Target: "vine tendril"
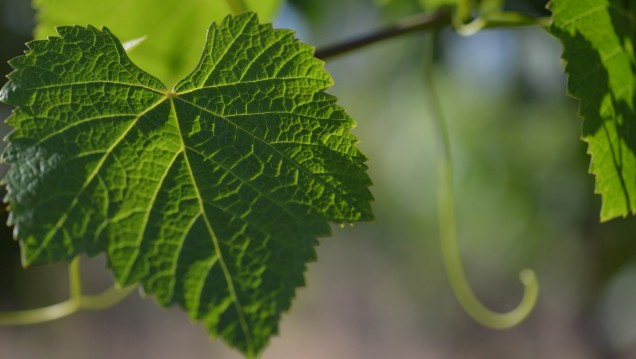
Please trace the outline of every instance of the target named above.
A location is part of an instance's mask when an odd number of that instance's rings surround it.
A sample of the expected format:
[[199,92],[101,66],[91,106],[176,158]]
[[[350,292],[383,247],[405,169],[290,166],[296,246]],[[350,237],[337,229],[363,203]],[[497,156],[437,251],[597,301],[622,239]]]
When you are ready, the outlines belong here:
[[122,289],[114,286],[96,295],[83,295],[82,292],[79,257],[75,257],[69,265],[69,299],[59,303],[40,308],[24,310],[4,312],[0,312],[0,325],[5,326],[38,324],[63,318],[72,314],[82,309],[95,310],[99,310],[114,306],[129,295],[137,286],[130,286]]
[[[440,237],[443,260],[449,281],[456,297],[462,307],[474,320],[487,327],[495,329],[504,329],[516,326],[524,320],[532,311],[536,305],[539,292],[538,281],[533,270],[525,269],[520,273],[520,280],[524,287],[523,297],[518,306],[509,312],[503,313],[496,312],[483,305],[474,293],[469,284],[464,271],[457,239],[454,203],[452,161],[450,139],[440,100],[436,89],[433,70],[434,65],[433,61],[435,41],[431,41],[431,58],[427,62],[425,72],[426,84],[430,94],[429,102],[431,109],[438,145],[438,163],[437,167],[438,185],[438,214]],[[437,38],[438,31],[434,31],[433,40]]]

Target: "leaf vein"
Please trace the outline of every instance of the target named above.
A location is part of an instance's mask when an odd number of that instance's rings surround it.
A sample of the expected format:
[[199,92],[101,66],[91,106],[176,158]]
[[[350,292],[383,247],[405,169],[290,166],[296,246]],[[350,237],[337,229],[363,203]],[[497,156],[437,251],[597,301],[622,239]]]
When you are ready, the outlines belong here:
[[164,182],[177,159],[182,152],[181,151],[177,151],[166,167],[166,168],[162,175],[160,176],[153,194],[145,211],[143,220],[139,227],[139,234],[134,247],[134,251],[129,258],[128,263],[121,275],[124,280],[128,279],[131,271],[137,262],[138,261],[142,242],[148,237],[144,235],[146,232],[152,211],[159,193],[163,186]]
[[[223,256],[218,238],[211,224],[205,209],[204,200],[199,190],[198,184],[190,163],[186,150],[183,133],[180,126],[178,119],[175,117],[176,126],[181,140],[182,151],[183,151],[190,178],[198,200],[203,220],[210,235],[220,264],[229,290],[230,296],[235,307],[241,328],[245,336],[249,350],[251,351],[253,347],[251,335],[243,310],[243,308],[239,301],[232,277],[226,264]],[[171,100],[171,111],[174,111],[174,100]]]
[[88,187],[93,180],[98,174],[108,157],[113,151],[129,133],[143,115],[151,110],[163,102],[166,98],[163,98],[138,115],[137,117],[113,143],[106,151],[102,157],[98,162],[95,168],[87,178],[75,197],[71,202],[69,206],[62,214],[51,230],[50,229],[40,245],[35,248],[31,253],[31,258],[36,258],[41,252],[50,242],[51,240],[63,226],[69,216],[69,212],[78,204],[80,196]]
[[[249,136],[262,143],[271,149],[287,162],[301,171],[311,178],[315,178],[314,177],[311,171],[298,163],[263,139],[246,130],[233,121],[225,117],[189,101],[179,97],[174,97],[214,116],[224,120],[229,124],[233,126]],[[315,177],[322,185],[335,195],[348,202],[346,194],[321,178],[319,177]]]

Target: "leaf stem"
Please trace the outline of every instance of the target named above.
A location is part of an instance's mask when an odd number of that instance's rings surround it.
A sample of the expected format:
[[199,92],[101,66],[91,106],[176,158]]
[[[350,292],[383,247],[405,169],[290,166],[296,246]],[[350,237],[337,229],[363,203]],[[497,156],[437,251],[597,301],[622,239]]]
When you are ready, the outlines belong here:
[[225,0],[233,15],[238,15],[246,12],[250,10],[246,3],[245,0]]
[[70,263],[68,268],[69,286],[69,294],[70,300],[74,300],[79,302],[82,295],[81,273],[80,270],[80,261],[79,257],[75,257]]
[[471,15],[472,6],[471,5],[471,0],[459,0],[457,6],[456,20],[460,24],[470,21]]
[[137,286],[131,286],[121,289],[114,286],[96,295],[83,295],[82,293],[79,257],[75,257],[69,265],[69,299],[63,302],[40,308],[25,310],[5,312],[0,312],[0,325],[4,326],[15,325],[29,325],[42,323],[63,318],[72,314],[82,309],[93,310],[100,310],[113,306],[128,296]]
[[523,321],[533,310],[537,302],[539,290],[538,283],[535,273],[529,269],[524,269],[520,274],[520,280],[524,287],[524,295],[519,305],[511,311],[506,313],[495,312],[483,305],[473,292],[467,279],[464,271],[457,239],[454,202],[452,160],[450,138],[440,99],[436,91],[433,69],[433,44],[431,51],[431,57],[426,65],[426,84],[430,91],[429,101],[438,141],[438,163],[437,167],[438,185],[438,216],[441,245],[443,260],[452,289],[461,306],[474,320],[487,327],[495,329],[505,329],[515,326]]

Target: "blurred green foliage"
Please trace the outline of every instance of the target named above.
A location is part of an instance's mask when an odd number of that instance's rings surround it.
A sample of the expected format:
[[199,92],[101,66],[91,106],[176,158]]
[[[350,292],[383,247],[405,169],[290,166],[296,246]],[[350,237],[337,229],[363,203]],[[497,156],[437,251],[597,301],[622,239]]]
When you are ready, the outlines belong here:
[[[212,1],[148,0],[123,1],[101,0],[86,1],[82,0],[35,0],[34,5],[37,10],[37,25],[35,29],[35,38],[40,39],[56,35],[55,26],[75,24],[84,26],[89,24],[99,28],[106,26],[123,42],[141,38],[145,38],[129,55],[134,63],[144,70],[156,76],[170,87],[192,70],[198,60],[207,29],[212,21],[220,21],[231,12],[226,2],[217,0]],[[281,5],[282,0],[248,0],[247,5],[259,14],[261,21],[270,21]]]

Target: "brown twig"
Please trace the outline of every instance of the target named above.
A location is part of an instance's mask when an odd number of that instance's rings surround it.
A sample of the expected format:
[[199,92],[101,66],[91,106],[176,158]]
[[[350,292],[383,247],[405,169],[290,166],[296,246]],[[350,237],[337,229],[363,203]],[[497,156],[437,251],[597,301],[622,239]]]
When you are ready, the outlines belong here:
[[314,56],[321,59],[326,59],[390,38],[396,37],[407,33],[425,30],[437,29],[451,24],[451,14],[449,10],[445,9],[430,13],[423,13],[407,18],[387,27],[365,35],[333,45],[318,49]]

